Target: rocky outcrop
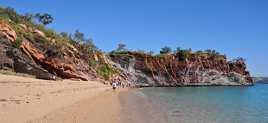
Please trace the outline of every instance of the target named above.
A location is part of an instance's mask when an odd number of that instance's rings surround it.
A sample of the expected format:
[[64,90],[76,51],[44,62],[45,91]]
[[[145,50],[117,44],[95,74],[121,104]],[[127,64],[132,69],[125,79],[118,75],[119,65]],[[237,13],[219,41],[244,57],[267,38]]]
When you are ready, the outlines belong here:
[[0,21],[0,36],[9,40],[12,42],[14,42],[15,41],[17,37],[16,33],[9,25],[5,23],[1,20]]
[[44,79],[56,79],[56,76],[52,74],[51,74],[46,70],[42,68],[42,66],[36,64],[20,50],[13,47],[12,46],[9,40],[1,38],[0,39],[0,69],[13,71],[16,72],[20,73],[24,73],[36,76],[37,78]]
[[128,76],[129,80],[135,82],[136,85],[147,86],[185,86],[208,85],[253,85],[252,80],[248,71],[246,71],[245,63],[241,61],[231,62],[227,62],[227,60],[218,60],[212,57],[201,57],[196,54],[191,54],[187,60],[178,60],[180,59],[178,55],[152,56],[139,53],[129,52],[124,54],[113,54],[110,56],[113,61],[120,65],[117,68],[124,69],[123,72]]
[[15,31],[7,24],[1,20],[0,21],[0,69],[6,70],[10,70],[15,72],[24,73],[36,76],[37,78],[44,79],[56,79],[56,76],[50,73],[46,70],[42,68],[43,67],[37,64],[29,57],[25,54],[19,49],[15,48],[12,44],[16,41],[17,37],[17,35]]
[[34,34],[40,37],[45,38],[46,38],[45,34],[43,34],[45,33],[37,29],[36,28],[33,32]]
[[[22,38],[22,41],[19,48],[15,48],[12,44],[13,44],[17,37],[16,32],[7,24],[1,21],[0,22],[0,51],[0,69],[11,70],[15,72],[25,73],[33,75],[38,78],[47,79],[56,79],[56,77],[64,78],[69,79],[86,80],[90,80],[96,78],[96,73],[92,72],[88,65],[87,61],[77,58],[78,51],[70,43],[61,51],[64,55],[62,58],[58,57],[51,57],[46,53],[42,52],[39,48],[34,45],[28,40],[26,38]],[[35,31],[34,33],[41,38],[45,38],[44,32],[39,31]],[[29,30],[24,24],[23,26],[23,30]]]
[[[40,65],[51,73],[53,73],[58,76],[62,78],[72,79],[70,78],[76,79],[85,80],[89,80],[94,77],[93,76],[89,76],[88,73],[84,73],[84,72],[77,69],[79,67],[72,63],[70,59],[68,60],[69,62],[70,63],[64,62],[64,61],[57,58],[46,57],[45,54],[39,51],[30,44],[32,43],[25,41],[23,41],[21,47],[20,47],[23,52],[29,57],[33,59],[37,64],[41,64]],[[77,60],[78,64],[82,61]],[[62,58],[64,59],[68,59],[68,57],[67,55],[66,58]],[[72,59],[74,59],[73,57]]]

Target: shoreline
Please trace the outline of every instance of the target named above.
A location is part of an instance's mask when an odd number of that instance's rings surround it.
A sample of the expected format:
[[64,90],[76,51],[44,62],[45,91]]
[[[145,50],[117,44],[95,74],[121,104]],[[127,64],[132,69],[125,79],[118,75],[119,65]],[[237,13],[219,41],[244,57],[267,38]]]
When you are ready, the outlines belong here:
[[0,122],[11,123],[41,123],[45,122],[50,123],[73,123],[77,122],[82,123],[86,123],[90,122],[95,123],[101,122],[102,123],[123,123],[127,122],[132,123],[158,123],[159,117],[154,117],[156,111],[149,101],[137,94],[140,90],[136,88],[120,88],[115,91],[112,90],[111,86],[102,84],[101,82],[95,81],[73,81],[69,80],[57,81],[43,80],[11,75],[4,75],[0,74]]
[[[98,81],[73,81],[69,80],[57,81],[43,80],[31,78],[9,75],[4,75],[0,74],[0,122],[17,123],[17,122],[28,123],[41,123],[45,122],[52,123],[72,123],[76,122],[83,123],[93,122],[110,123],[137,123],[135,122],[144,123],[160,123],[167,122],[168,119],[161,108],[163,106],[158,105],[143,94],[142,89],[144,88],[120,88],[113,92],[111,85],[105,85]],[[196,88],[201,86],[192,86]]]
[[126,92],[123,92],[119,93],[119,97],[121,106],[121,115],[122,113],[121,123],[164,123],[168,121],[167,117],[166,116],[158,106],[157,106],[152,102],[142,93],[140,89],[131,89]]
[[111,86],[102,84],[102,83],[95,81],[91,81],[87,82],[83,81],[70,81],[72,80],[56,81],[42,80],[38,79],[8,75],[4,75],[0,74],[0,122],[11,123],[41,123],[45,122],[50,123],[73,123],[77,122],[82,123],[86,123],[90,122],[95,123],[101,122],[102,123],[137,123],[135,122],[144,123],[161,123],[159,113],[147,99],[138,94],[140,90],[136,88],[120,88],[115,91],[112,90]]
[[52,123],[86,123],[90,122],[95,123],[137,123],[160,123],[167,122],[167,119],[164,119],[163,115],[160,110],[159,110],[147,99],[138,94],[141,91],[137,89],[120,88],[115,91],[109,89],[92,98],[85,99],[71,105],[52,112],[46,115],[28,122],[26,123],[45,123],[43,122]]

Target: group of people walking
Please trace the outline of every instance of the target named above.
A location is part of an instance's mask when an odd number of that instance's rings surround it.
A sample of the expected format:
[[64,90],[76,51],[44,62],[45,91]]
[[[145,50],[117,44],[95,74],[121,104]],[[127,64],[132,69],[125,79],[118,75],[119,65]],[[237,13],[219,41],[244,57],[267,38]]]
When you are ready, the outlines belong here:
[[118,88],[121,88],[130,87],[131,84],[128,82],[129,83],[124,83],[119,80],[121,79],[113,79],[111,84],[114,91],[115,90]]

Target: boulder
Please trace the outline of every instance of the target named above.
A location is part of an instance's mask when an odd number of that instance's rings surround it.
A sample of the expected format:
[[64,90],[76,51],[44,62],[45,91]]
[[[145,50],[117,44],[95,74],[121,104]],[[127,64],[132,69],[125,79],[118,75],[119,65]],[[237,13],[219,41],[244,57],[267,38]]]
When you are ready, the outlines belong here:
[[40,37],[45,38],[46,38],[46,37],[45,33],[37,29],[36,28],[33,32],[34,34]]
[[27,26],[24,24],[19,24],[19,26],[25,30],[26,32],[27,30]]

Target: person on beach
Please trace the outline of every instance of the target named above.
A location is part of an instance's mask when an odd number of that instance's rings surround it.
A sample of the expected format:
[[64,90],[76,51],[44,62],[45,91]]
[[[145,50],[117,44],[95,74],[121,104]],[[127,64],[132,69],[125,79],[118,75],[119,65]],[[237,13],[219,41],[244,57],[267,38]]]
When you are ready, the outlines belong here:
[[114,81],[113,80],[112,86],[113,90],[116,90],[117,86],[117,83]]

